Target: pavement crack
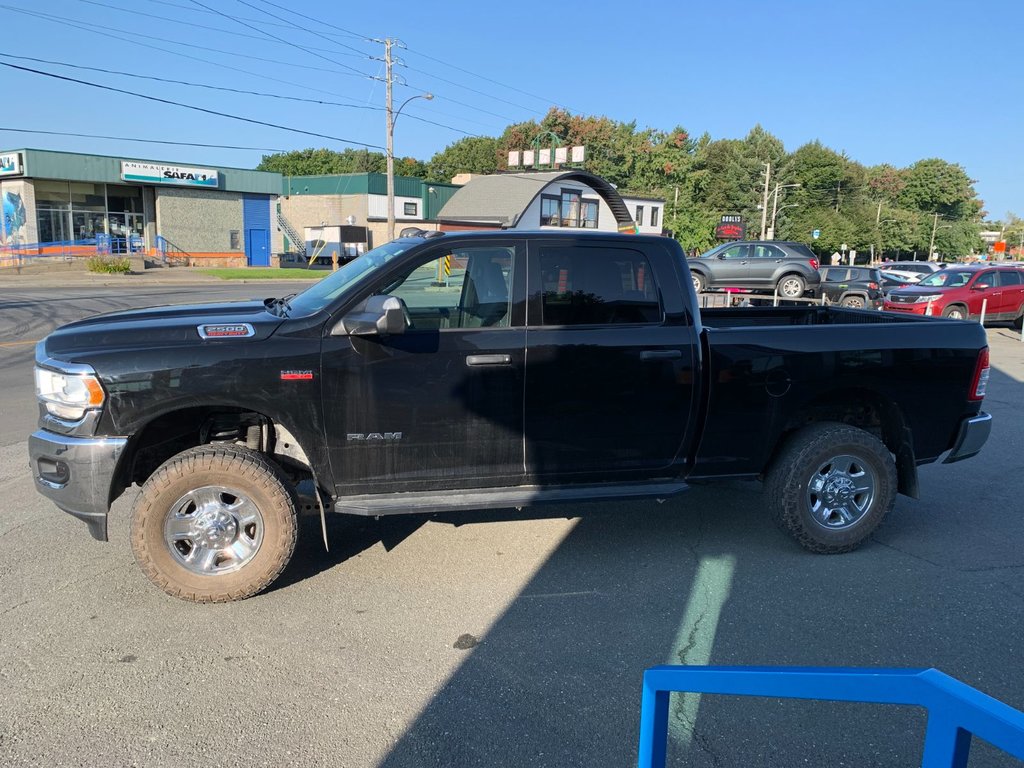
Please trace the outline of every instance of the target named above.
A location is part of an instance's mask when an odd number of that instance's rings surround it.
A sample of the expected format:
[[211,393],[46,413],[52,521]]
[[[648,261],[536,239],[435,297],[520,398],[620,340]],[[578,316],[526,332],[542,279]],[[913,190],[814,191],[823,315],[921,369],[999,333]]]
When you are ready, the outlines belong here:
[[894,551],[898,552],[913,559],[923,562],[938,568],[946,568],[948,564],[939,563],[918,554],[902,549],[899,547],[876,538],[873,535],[870,540],[875,543]]

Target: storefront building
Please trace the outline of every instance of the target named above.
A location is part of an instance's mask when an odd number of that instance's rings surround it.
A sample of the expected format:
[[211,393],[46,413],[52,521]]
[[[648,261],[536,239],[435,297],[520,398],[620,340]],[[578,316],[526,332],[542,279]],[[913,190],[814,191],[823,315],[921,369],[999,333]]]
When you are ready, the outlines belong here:
[[98,254],[124,255],[212,266],[269,265],[281,251],[281,238],[273,216],[282,181],[281,174],[240,169],[29,149],[0,152],[0,198],[3,204],[3,219],[0,228],[0,255],[7,259],[54,255],[83,256]]
[[[363,248],[368,249],[387,242],[387,176],[378,172],[311,176],[284,176],[281,191],[278,222],[286,237],[285,252],[312,255],[319,249],[327,256],[335,249],[343,259],[352,257],[343,241],[340,245],[332,241],[332,236],[320,237],[316,232],[356,227],[363,231]],[[409,227],[430,230],[438,228],[436,218],[440,210],[459,188],[456,184],[436,183],[413,177],[395,176],[395,206],[396,234]],[[320,249],[316,242],[323,242],[326,246]],[[347,246],[358,245],[348,241]]]

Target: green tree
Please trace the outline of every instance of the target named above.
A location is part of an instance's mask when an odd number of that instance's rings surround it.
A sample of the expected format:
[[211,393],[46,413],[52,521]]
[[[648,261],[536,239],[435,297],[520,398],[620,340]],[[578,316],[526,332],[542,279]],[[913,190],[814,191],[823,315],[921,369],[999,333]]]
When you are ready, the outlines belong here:
[[[291,176],[314,175],[327,175],[351,173],[386,173],[386,154],[360,149],[348,148],[341,152],[323,148],[317,149],[311,148],[284,153],[264,155],[256,170],[276,172]],[[426,172],[426,166],[420,161],[414,158],[395,158],[395,171],[397,175],[424,177]]]
[[492,174],[498,170],[499,140],[492,137],[466,137],[450,145],[433,156],[427,166],[426,178],[430,181],[439,182],[449,182],[458,173]]

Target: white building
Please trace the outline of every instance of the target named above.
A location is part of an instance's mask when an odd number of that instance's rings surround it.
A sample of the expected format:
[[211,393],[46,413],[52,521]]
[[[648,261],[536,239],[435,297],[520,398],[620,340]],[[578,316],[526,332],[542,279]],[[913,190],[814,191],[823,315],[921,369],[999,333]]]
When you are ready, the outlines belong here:
[[[602,231],[636,231],[660,234],[664,201],[648,198],[629,198],[629,205],[611,184],[599,176],[581,170],[561,170],[549,172],[523,172],[471,177],[447,202],[437,215],[440,230],[478,229],[560,229],[572,228]],[[639,214],[643,221],[637,222],[633,217]]]

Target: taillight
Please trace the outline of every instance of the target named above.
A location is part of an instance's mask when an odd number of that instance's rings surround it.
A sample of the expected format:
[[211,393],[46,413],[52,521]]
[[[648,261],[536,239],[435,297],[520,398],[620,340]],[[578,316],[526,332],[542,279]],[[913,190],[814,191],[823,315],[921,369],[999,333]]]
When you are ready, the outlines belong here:
[[981,351],[978,357],[968,396],[968,401],[981,401],[985,396],[990,373],[990,362],[989,349],[986,345]]
[[877,290],[880,288],[879,287],[878,283],[873,282],[869,282],[868,287],[872,290]]
[[819,261],[816,259],[812,258],[809,262],[811,267],[813,270],[817,270],[819,267]]

